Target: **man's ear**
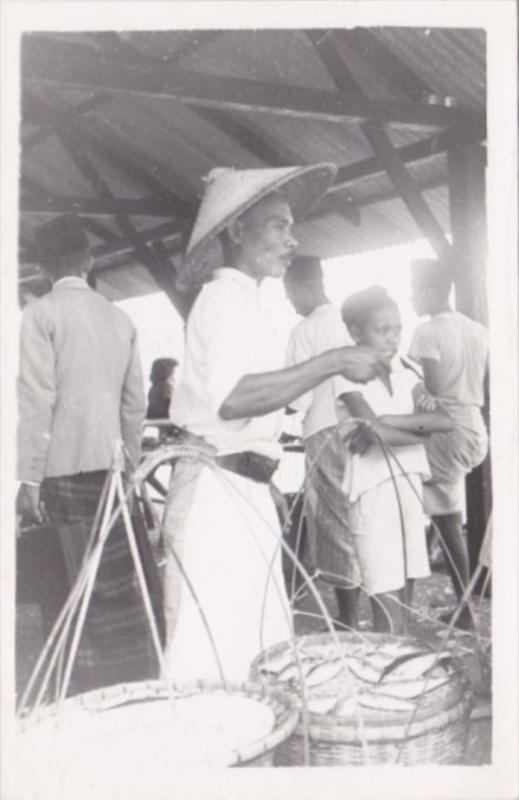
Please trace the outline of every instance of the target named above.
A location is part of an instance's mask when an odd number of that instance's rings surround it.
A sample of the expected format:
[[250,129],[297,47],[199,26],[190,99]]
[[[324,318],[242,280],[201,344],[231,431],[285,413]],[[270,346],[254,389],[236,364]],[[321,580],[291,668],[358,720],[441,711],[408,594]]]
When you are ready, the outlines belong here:
[[351,337],[357,345],[360,343],[362,336],[361,328],[355,324],[351,324],[351,325],[347,327]]
[[239,219],[235,219],[229,224],[227,229],[230,240],[235,244],[241,243],[243,236],[244,227],[243,222]]

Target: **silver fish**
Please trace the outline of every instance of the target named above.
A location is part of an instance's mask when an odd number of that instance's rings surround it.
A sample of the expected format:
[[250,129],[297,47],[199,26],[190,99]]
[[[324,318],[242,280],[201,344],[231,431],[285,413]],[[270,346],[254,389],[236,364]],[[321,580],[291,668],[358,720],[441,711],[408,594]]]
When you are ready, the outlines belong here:
[[379,648],[379,654],[393,659],[402,656],[418,655],[425,652],[423,647],[418,648],[418,647],[410,645],[404,645],[397,642],[395,643],[388,643]]
[[362,662],[358,660],[347,658],[347,666],[355,677],[365,682],[372,683],[378,683],[381,674],[380,670],[376,669],[365,662]]
[[310,669],[306,677],[306,685],[309,687],[321,684],[326,682],[337,676],[342,670],[344,666],[342,660],[337,659],[332,661],[327,661],[319,663]]
[[385,684],[381,684],[381,694],[398,698],[411,699],[438,688],[451,680],[449,676],[445,675],[442,677],[436,677],[429,679],[411,680],[400,682],[392,681]]
[[452,659],[452,655],[449,652],[445,651],[441,653],[428,653],[407,659],[403,662],[397,660],[398,663],[394,662],[385,670],[381,677],[381,681],[388,679],[389,681],[408,680],[412,680],[421,676],[434,666],[443,661]]

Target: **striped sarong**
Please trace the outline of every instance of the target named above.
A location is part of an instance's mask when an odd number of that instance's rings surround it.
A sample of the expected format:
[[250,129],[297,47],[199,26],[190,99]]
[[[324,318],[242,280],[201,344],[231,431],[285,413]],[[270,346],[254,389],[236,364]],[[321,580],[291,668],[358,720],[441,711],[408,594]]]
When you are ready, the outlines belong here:
[[[73,691],[83,691],[116,683],[156,677],[158,668],[147,621],[123,522],[119,520],[113,527],[105,544],[99,566],[72,675]],[[51,521],[55,529],[64,558],[68,583],[66,594],[70,591],[78,575],[90,537],[93,520],[106,476],[105,470],[47,479],[42,483],[42,496]],[[134,515],[132,522],[139,524]]]
[[348,521],[350,505],[348,497],[342,489],[347,459],[347,449],[338,430],[333,428],[326,428],[305,440],[306,466],[305,493],[305,509],[309,550],[309,556],[315,567],[322,573],[321,577],[336,586],[347,588],[351,588],[360,584],[361,579],[354,539]]

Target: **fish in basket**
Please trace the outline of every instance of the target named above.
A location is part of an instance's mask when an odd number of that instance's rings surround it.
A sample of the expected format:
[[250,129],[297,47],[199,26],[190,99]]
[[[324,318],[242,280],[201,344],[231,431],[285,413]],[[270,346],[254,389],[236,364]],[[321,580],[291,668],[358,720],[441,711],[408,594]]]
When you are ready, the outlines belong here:
[[166,796],[175,787],[175,770],[190,768],[201,769],[228,766],[267,766],[272,764],[274,749],[294,731],[300,714],[295,699],[276,689],[251,684],[227,685],[200,682],[190,687],[175,688],[158,680],[109,687],[67,699],[59,705],[48,706],[20,721],[16,742],[17,800],[99,800],[106,797],[112,800],[144,800]]
[[310,764],[323,766],[389,763],[405,765],[462,763],[473,696],[462,673],[461,664],[454,651],[445,648],[437,651],[417,639],[379,634],[360,634],[340,633],[303,636],[292,642],[275,645],[258,656],[252,664],[250,679],[281,688],[298,698],[301,711],[300,722],[294,733],[276,752],[276,765],[300,765],[304,764],[304,735],[306,729],[310,742]]

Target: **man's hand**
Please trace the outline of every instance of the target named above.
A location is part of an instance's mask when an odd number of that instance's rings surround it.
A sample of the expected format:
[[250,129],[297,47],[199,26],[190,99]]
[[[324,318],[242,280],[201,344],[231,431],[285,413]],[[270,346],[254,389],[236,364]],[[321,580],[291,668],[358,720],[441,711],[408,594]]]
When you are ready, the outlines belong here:
[[431,412],[436,410],[438,405],[436,397],[428,392],[423,384],[424,383],[418,383],[413,391],[413,395],[415,404],[415,410],[418,412]]
[[377,442],[372,425],[368,420],[358,423],[356,428],[347,435],[344,440],[348,446],[348,450],[353,454],[363,455],[369,448],[372,444]]
[[47,521],[48,519],[44,506],[40,498],[40,485],[35,485],[22,483],[19,489],[16,504],[17,513],[21,516],[23,522],[40,524]]
[[371,348],[362,346],[352,346],[338,349],[339,366],[338,373],[342,375],[352,382],[365,383],[388,371],[389,366],[387,357],[384,356]]

